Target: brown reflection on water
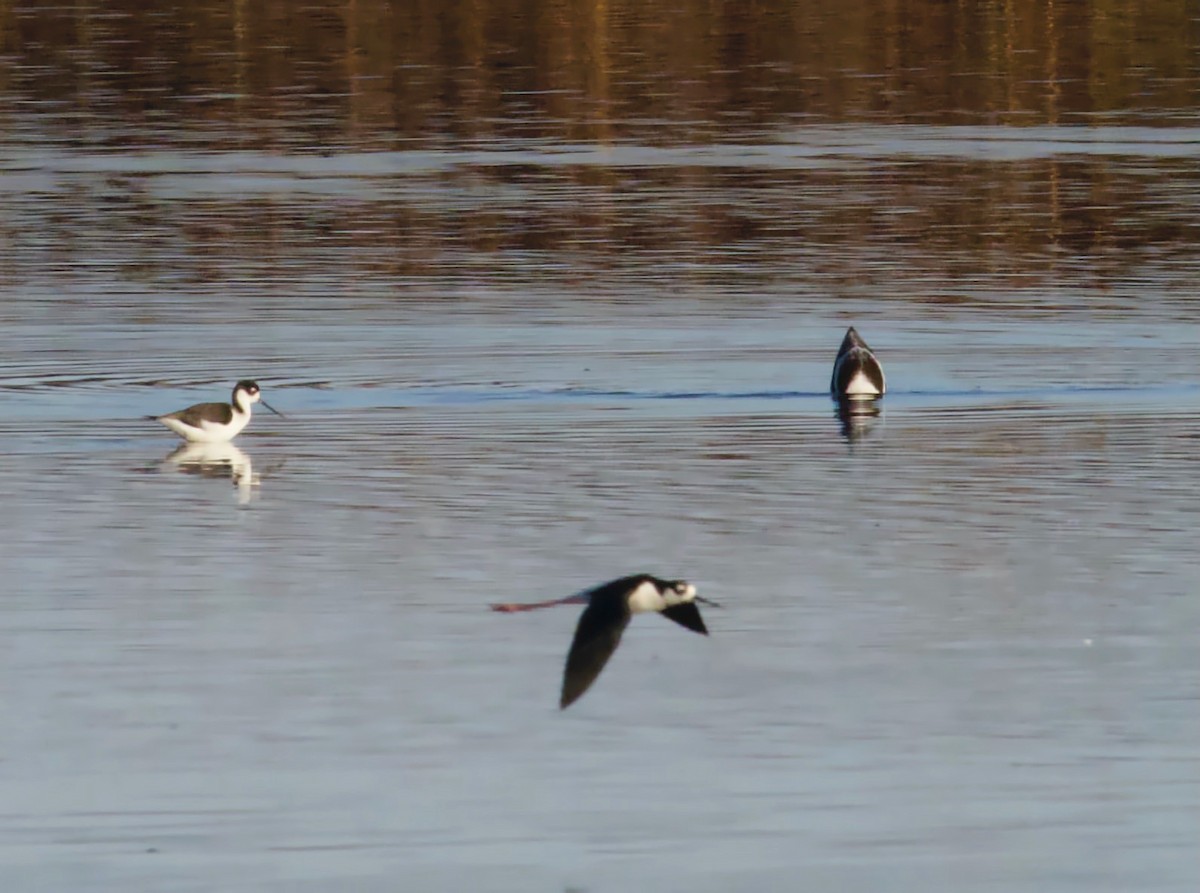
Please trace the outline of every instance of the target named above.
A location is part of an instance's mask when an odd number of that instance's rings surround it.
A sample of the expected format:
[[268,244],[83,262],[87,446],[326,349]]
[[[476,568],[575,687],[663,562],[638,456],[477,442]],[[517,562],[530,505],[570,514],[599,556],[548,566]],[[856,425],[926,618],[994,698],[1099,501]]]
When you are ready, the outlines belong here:
[[7,276],[16,282],[41,270],[73,278],[99,276],[172,283],[262,280],[398,280],[433,275],[444,281],[555,283],[591,276],[588,291],[603,292],[606,277],[629,271],[650,288],[687,281],[762,287],[814,287],[834,296],[872,291],[873,298],[918,294],[933,304],[968,301],[971,278],[988,277],[993,287],[1034,288],[1065,279],[1101,287],[1153,260],[1163,286],[1195,256],[1197,173],[1191,160],[1161,159],[1135,173],[1102,158],[985,163],[949,159],[812,171],[670,167],[623,169],[583,166],[469,167],[451,172],[361,178],[288,175],[281,187],[261,188],[254,174],[82,177],[52,194],[15,195],[0,226]]
[[[1138,153],[1140,135],[1122,136],[1133,148],[1096,153],[1064,148],[989,161],[940,124],[1194,123],[1200,102],[1199,19],[1181,2],[832,2],[627,2],[467,2],[235,3],[26,5],[0,0],[0,143],[25,152],[1,171],[8,207],[0,222],[0,271],[16,286],[40,275],[182,283],[341,277],[547,282],[598,291],[628,269],[652,289],[686,280],[754,288],[808,286],[830,296],[887,297],[900,278],[931,304],[968,301],[961,283],[987,276],[993,288],[1040,288],[1067,278],[1103,288],[1153,262],[1161,277],[1195,259],[1198,236],[1195,157]],[[776,164],[769,152],[811,141],[814,124],[853,123],[851,138],[873,144],[867,153],[825,156],[818,151]],[[569,164],[548,157],[562,145],[594,142],[599,154],[659,145],[661,153],[626,164],[604,156]],[[418,171],[363,161],[384,148],[420,149],[435,162]],[[106,147],[158,151],[142,168],[104,170]],[[84,170],[57,170],[46,149],[57,142],[87,153]],[[894,127],[871,128],[872,122],[934,125],[902,149],[892,145]],[[454,156],[462,145],[479,141],[513,152],[506,158]],[[311,162],[276,173],[262,159],[298,150]],[[200,148],[226,152],[215,169],[177,151]],[[327,170],[311,150],[347,161]],[[992,145],[1032,131],[1009,127]],[[694,143],[711,154],[701,161],[685,152]]]
[[630,137],[669,144],[799,120],[949,123],[1070,123],[1103,114],[1108,121],[1193,119],[1200,96],[1199,26],[1193,5],[1177,0],[1105,0],[1086,4],[1053,0],[930,3],[925,0],[725,0],[588,0],[467,2],[358,0],[299,4],[275,0],[144,5],[134,0],[65,6],[0,2],[0,90],[10,124],[37,117],[64,138],[127,144],[179,128],[215,145],[388,145],[400,140],[538,137],[578,140]]

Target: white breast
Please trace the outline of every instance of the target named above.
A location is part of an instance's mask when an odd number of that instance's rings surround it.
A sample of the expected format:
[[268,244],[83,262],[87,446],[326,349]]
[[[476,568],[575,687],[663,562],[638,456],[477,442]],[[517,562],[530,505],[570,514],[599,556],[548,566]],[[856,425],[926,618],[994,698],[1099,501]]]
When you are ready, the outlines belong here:
[[655,612],[660,612],[666,607],[666,603],[655,585],[649,581],[645,581],[638,586],[629,597],[629,606],[632,613]]

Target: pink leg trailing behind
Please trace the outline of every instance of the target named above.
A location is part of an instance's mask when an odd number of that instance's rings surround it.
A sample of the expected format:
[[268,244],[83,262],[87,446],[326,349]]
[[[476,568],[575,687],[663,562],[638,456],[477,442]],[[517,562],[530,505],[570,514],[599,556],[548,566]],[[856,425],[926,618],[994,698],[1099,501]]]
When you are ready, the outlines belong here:
[[583,596],[575,595],[564,598],[532,603],[495,603],[490,606],[493,611],[508,613],[512,613],[532,610],[567,604],[579,604],[586,603],[587,599]]

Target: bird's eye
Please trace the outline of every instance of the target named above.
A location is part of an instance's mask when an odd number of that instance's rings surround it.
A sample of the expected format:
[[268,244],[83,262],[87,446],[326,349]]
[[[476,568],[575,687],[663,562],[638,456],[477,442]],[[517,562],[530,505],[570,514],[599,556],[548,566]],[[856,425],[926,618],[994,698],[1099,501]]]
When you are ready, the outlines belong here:
[[686,592],[688,585],[685,581],[679,581],[675,583],[674,588],[677,592],[682,593]]

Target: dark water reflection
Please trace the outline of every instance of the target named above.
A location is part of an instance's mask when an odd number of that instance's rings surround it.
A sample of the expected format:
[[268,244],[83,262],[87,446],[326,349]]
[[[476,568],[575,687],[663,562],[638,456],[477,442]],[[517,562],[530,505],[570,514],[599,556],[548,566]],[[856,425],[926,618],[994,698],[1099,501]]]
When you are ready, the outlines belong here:
[[842,436],[849,442],[854,442],[868,436],[875,428],[882,413],[881,401],[840,400],[835,403],[835,413],[840,423]]
[[[1198,149],[1196,12],[1182,3],[359,3],[0,6],[0,559],[7,585],[0,620],[0,872],[5,889],[357,890],[432,889],[758,889],[1076,891],[1195,891],[1200,777],[1196,648]],[[707,641],[639,617],[598,685],[565,715],[553,707],[573,612],[498,618],[487,603],[552,597],[641,568],[692,579],[721,603]],[[234,447],[189,448],[141,416],[227,395],[240,377],[255,377],[286,420],[259,413]],[[841,416],[825,390],[837,344],[852,321],[881,355],[890,389],[878,415]]]
[[[1104,306],[1116,282],[1138,283],[1150,263],[1169,290],[1189,293],[1187,264],[1198,236],[1197,130],[1110,129],[1086,138],[1070,129],[932,128],[787,131],[758,146],[714,146],[701,149],[542,147],[437,152],[341,154],[327,158],[249,153],[182,153],[154,149],[119,155],[47,149],[11,151],[0,172],[10,211],[0,228],[8,250],[2,263],[10,280],[20,281],[67,265],[76,277],[170,285],[299,277],[350,299],[356,281],[403,282],[394,299],[425,298],[424,281],[469,283],[482,278],[523,286],[577,289],[582,281],[613,296],[651,289],[655,300],[674,282],[884,299],[917,291],[929,306],[970,303],[979,281],[1047,307],[1062,306],[1055,285],[1067,281],[1088,289],[1085,304]],[[136,243],[113,258],[110,237]]]

